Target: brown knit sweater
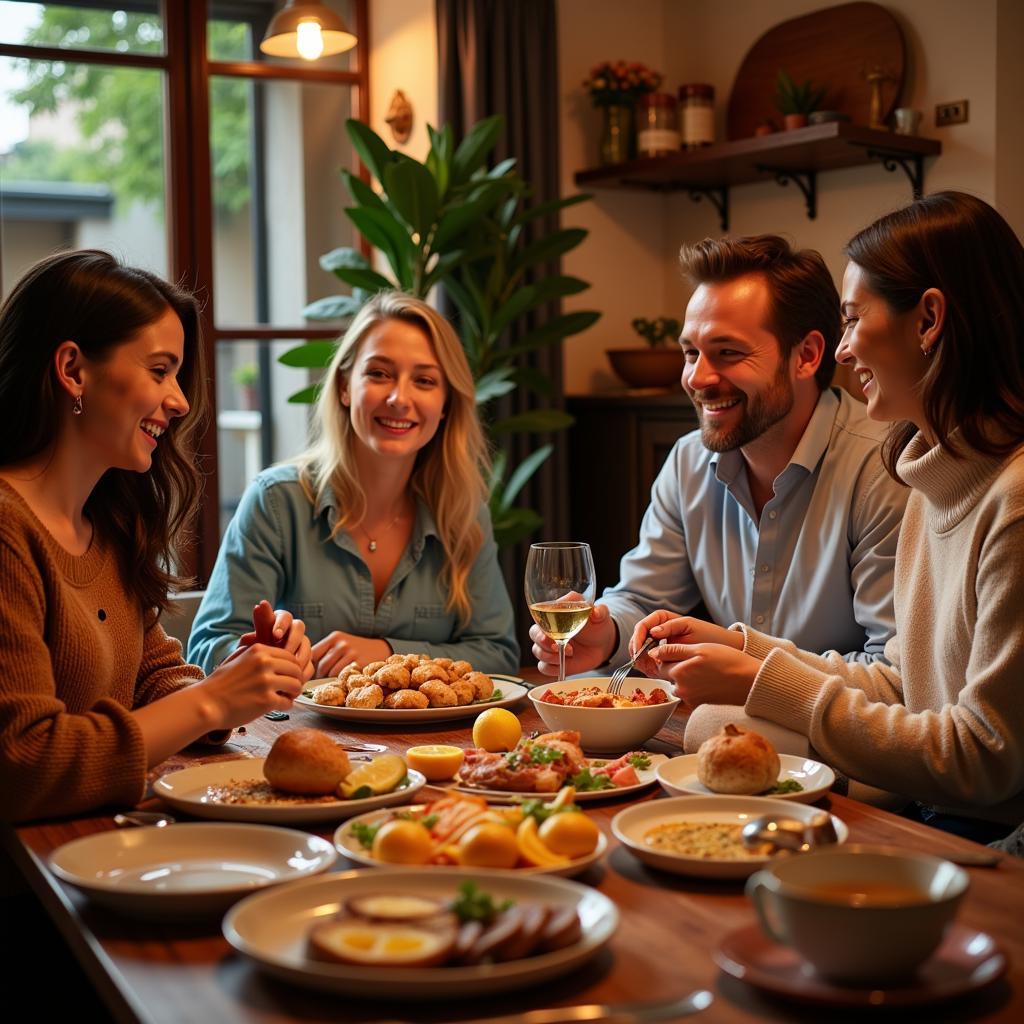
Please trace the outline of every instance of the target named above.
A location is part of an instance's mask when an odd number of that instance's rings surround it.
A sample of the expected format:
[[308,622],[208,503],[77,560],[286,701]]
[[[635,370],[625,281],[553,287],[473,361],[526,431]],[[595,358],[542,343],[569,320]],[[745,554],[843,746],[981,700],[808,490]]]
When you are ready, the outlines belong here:
[[143,610],[126,588],[113,550],[95,537],[89,551],[77,558],[58,545],[19,495],[0,479],[0,819],[10,822],[78,813],[110,803],[135,804],[143,795],[147,762],[142,734],[129,711],[154,701],[204,676],[199,668],[183,663],[179,641],[167,637],[157,621],[145,628]]

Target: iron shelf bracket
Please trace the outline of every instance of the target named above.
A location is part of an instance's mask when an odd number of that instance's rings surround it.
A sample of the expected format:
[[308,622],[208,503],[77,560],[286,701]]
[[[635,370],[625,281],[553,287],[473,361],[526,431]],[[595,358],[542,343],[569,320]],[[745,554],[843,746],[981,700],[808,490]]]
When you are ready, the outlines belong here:
[[714,206],[719,215],[720,225],[723,232],[729,232],[729,198],[727,185],[717,188],[704,188],[690,187],[687,192],[692,201],[699,202],[705,198]]
[[903,171],[911,183],[913,199],[921,199],[923,192],[923,156],[919,155],[900,154],[882,150],[867,149],[867,158],[881,161],[886,171],[894,172],[898,166]]
[[786,187],[791,180],[796,185],[804,196],[808,220],[816,220],[817,205],[816,170],[798,171],[773,167],[764,165],[757,165],[757,171],[772,174],[776,182],[781,186]]

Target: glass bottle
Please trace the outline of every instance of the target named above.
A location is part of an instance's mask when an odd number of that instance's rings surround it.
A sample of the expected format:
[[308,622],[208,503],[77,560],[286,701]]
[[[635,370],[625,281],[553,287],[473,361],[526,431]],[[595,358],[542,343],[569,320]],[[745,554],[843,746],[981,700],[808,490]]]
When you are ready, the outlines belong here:
[[681,108],[682,148],[690,150],[713,144],[714,140],[714,86],[704,83],[690,83],[679,87],[679,96]]
[[677,125],[677,103],[675,97],[666,93],[647,93],[639,99],[638,130],[638,155],[642,157],[647,156],[658,156],[677,151],[680,147],[680,137]]

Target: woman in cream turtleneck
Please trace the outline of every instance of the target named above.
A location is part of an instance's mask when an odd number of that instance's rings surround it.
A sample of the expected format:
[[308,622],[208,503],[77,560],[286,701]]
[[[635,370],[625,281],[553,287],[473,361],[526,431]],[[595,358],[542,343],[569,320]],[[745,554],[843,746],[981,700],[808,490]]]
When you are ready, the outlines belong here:
[[743,705],[745,713],[801,732],[824,759],[849,777],[906,796],[912,816],[985,842],[1003,835],[1024,818],[1024,634],[1021,629],[1021,582],[1024,577],[1024,248],[1001,216],[983,201],[949,191],[926,197],[873,223],[850,240],[841,300],[845,330],[836,355],[861,385],[870,417],[894,424],[883,455],[890,474],[912,489],[897,549],[894,589],[897,634],[885,648],[889,663],[851,664],[832,652],[817,656],[740,624],[728,630],[661,610],[641,621],[631,642],[635,649],[649,631],[663,642],[640,667],[675,683],[676,691],[691,707],[706,703]]

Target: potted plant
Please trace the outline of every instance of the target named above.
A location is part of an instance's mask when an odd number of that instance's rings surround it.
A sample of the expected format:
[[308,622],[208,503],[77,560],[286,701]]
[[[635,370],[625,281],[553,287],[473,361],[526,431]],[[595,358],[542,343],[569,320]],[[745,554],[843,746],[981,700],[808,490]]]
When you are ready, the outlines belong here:
[[593,105],[602,110],[602,134],[600,152],[602,165],[610,165],[626,161],[635,156],[635,144],[634,109],[637,101],[642,95],[657,90],[662,81],[662,75],[638,62],[615,61],[598,63],[591,68],[589,76],[581,83],[590,95]]
[[[422,163],[392,149],[364,123],[350,119],[345,126],[356,151],[382,187],[379,193],[349,171],[341,172],[353,202],[345,214],[383,257],[374,268],[356,248],[338,248],[322,256],[319,264],[352,288],[352,293],[323,298],[306,307],[304,315],[313,321],[352,317],[373,292],[396,287],[422,299],[436,286],[443,288],[458,310],[456,323],[476,384],[476,398],[495,451],[490,501],[495,538],[501,546],[515,544],[535,531],[543,522],[537,511],[515,504],[521,490],[554,449],[551,444],[539,445],[517,465],[510,465],[500,440],[512,433],[542,434],[567,428],[574,420],[560,409],[548,407],[506,416],[499,415],[493,401],[521,387],[542,396],[551,394],[549,381],[533,369],[519,364],[519,357],[587,329],[601,316],[596,310],[574,310],[546,320],[535,320],[538,311],[552,301],[587,290],[588,282],[551,271],[551,263],[581,243],[588,232],[578,228],[544,229],[535,225],[590,197],[582,193],[537,204],[526,203],[530,190],[510,158],[488,169],[487,160],[505,126],[502,117],[494,116],[478,122],[456,147],[451,126],[437,130],[428,126],[430,149]],[[311,340],[279,356],[282,364],[307,370],[327,367],[335,343]],[[317,388],[312,384],[289,397],[290,402],[312,402]],[[523,325],[514,338],[508,328]]]
[[780,69],[777,74],[776,85],[775,105],[783,116],[785,128],[789,130],[806,126],[808,122],[808,115],[819,107],[825,95],[826,89],[814,86],[813,80],[808,79],[798,85],[785,69]]
[[232,380],[240,390],[243,402],[244,408],[252,410],[258,408],[258,369],[255,363],[249,362],[238,366],[232,373]]
[[647,348],[608,349],[606,353],[616,374],[631,387],[671,387],[679,382],[683,364],[682,350],[675,343],[682,326],[676,318],[660,317],[656,319],[634,318],[630,325],[647,343]]

